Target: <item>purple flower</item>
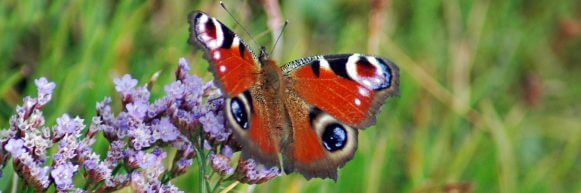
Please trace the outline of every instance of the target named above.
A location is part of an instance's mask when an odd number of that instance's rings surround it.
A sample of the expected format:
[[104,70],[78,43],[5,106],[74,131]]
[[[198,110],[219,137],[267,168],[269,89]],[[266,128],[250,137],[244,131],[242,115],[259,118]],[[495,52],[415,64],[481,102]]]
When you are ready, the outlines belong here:
[[[177,80],[163,87],[166,95],[150,103],[150,92],[147,86],[138,86],[138,81],[127,74],[114,79],[115,89],[122,97],[122,110],[117,116],[112,112],[111,98],[107,97],[96,105],[96,112],[87,131],[82,119],[64,114],[56,119],[56,125],[49,127],[45,126],[42,108],[51,98],[56,85],[43,77],[35,80],[38,93],[38,98],[25,97],[22,105],[17,107],[16,115],[9,120],[10,128],[0,132],[0,141],[13,158],[14,169],[25,181],[28,186],[32,186],[37,191],[45,191],[53,182],[58,192],[82,192],[83,190],[74,187],[73,176],[79,171],[83,172],[82,176],[87,180],[86,192],[96,191],[107,192],[118,190],[131,183],[135,191],[172,192],[180,192],[177,187],[166,181],[184,173],[192,165],[195,154],[194,147],[201,145],[215,153],[217,147],[222,147],[219,154],[212,154],[208,160],[213,169],[222,175],[231,175],[236,171],[230,165],[233,151],[230,144],[231,129],[225,126],[223,107],[224,101],[218,88],[211,82],[204,84],[200,77],[188,74],[190,67],[185,59],[181,57],[176,74]],[[93,150],[93,145],[100,130],[111,145],[103,161]],[[253,182],[268,179],[270,173],[259,170],[246,166],[247,175],[258,177],[247,178]],[[177,151],[173,159],[172,168],[168,172],[164,168],[164,160],[168,155],[161,148],[175,147]],[[57,146],[56,151],[52,156],[52,162],[47,165],[47,149],[52,148],[54,142]],[[197,137],[201,126],[204,144],[196,144],[190,138]],[[113,176],[113,169],[118,167],[126,170]],[[5,165],[4,160],[0,160],[0,170]],[[165,184],[160,181],[163,173],[164,179]],[[0,159],[9,157],[0,154]]]
[[208,150],[212,150],[213,148],[213,147],[208,140],[204,140],[204,146],[203,144],[204,149]]
[[267,181],[273,178],[281,175],[280,169],[276,167],[268,168],[263,165],[259,164],[252,159],[243,160],[245,159],[240,159],[238,165],[236,169],[237,176],[241,182],[251,184],[259,184]]
[[232,131],[226,128],[224,124],[224,116],[222,111],[220,111],[216,117],[213,112],[209,112],[199,119],[200,123],[202,123],[204,132],[205,132],[209,135],[210,139],[216,140],[220,142],[227,140],[230,135],[231,135]]
[[274,167],[268,168],[265,166],[263,166],[259,172],[260,177],[268,180],[281,175],[281,171],[278,167]]
[[73,119],[71,119],[68,114],[65,114],[60,117],[56,119],[57,124],[58,125],[54,127],[54,131],[56,132],[57,136],[72,135],[76,136],[74,137],[79,137],[82,129],[85,127],[83,123],[83,119],[78,118],[80,117],[76,117]]
[[159,180],[155,179],[150,179],[146,177],[147,176],[141,173],[143,172],[138,171],[134,171],[131,175],[131,185],[133,189],[133,191],[138,192],[149,193],[149,192],[153,193],[154,192],[160,192],[160,188],[161,184]]
[[169,85],[165,85],[164,89],[168,97],[173,100],[181,99],[183,96],[185,92],[185,89],[183,84],[179,81],[175,81]]
[[54,155],[58,155],[62,156],[62,160],[61,163],[69,159],[70,159],[74,158],[77,154],[77,148],[79,143],[77,141],[77,137],[70,135],[65,135],[65,137],[59,142],[58,147],[59,147],[58,152]]
[[83,164],[85,169],[88,170],[95,170],[97,167],[99,163],[98,155],[94,154],[90,157],[87,157],[84,162]]
[[26,150],[24,148],[24,141],[21,139],[10,139],[6,145],[5,145],[4,149],[12,154],[13,157],[18,157],[20,154],[25,153],[26,153]]
[[[205,88],[201,78],[197,76],[193,75],[189,75],[185,80],[184,82],[186,89],[187,87],[188,92],[195,93],[204,93],[199,91],[204,91],[204,87]],[[194,90],[189,90],[192,89]]]
[[183,80],[186,75],[187,75],[190,70],[190,67],[186,59],[184,58],[180,58],[178,64],[178,68],[176,72],[176,79],[181,80]]
[[129,129],[129,121],[128,114],[125,112],[121,112],[117,117],[115,122],[116,124],[110,131],[110,135],[117,136],[117,138],[122,138],[126,137],[127,133]]
[[54,82],[50,82],[44,77],[40,77],[42,78],[37,79],[34,81],[38,91],[39,95],[49,94],[53,94],[52,93],[55,87],[56,86]]
[[142,87],[137,87],[132,93],[133,98],[134,96],[134,101],[137,102],[144,103],[148,103],[150,95],[150,93],[146,86],[140,86]]
[[177,158],[179,157],[176,157],[177,160],[173,166],[172,171],[173,175],[178,176],[176,175],[180,175],[186,172],[187,168],[191,166],[193,162],[193,159],[189,158],[182,157],[178,159]]
[[[130,162],[133,162],[137,164],[137,166],[152,176],[159,176],[163,171],[163,165],[162,160],[166,157],[166,153],[165,152],[157,153],[146,153],[142,151],[140,151],[130,158]],[[162,150],[157,150],[160,151]]]
[[110,179],[106,179],[105,182],[104,186],[100,186],[102,187],[96,192],[112,192],[121,188],[122,187],[126,186],[129,181],[130,174],[117,174]]
[[132,121],[137,122],[141,122],[145,116],[149,107],[148,106],[147,104],[139,102],[133,102],[135,103],[130,103],[126,105],[127,113],[130,118],[132,118]]
[[170,183],[169,183],[162,185],[161,190],[161,192],[168,193],[183,193],[183,191],[179,190],[177,187]]
[[112,175],[112,171],[109,167],[105,162],[100,162],[97,166],[95,170],[94,170],[96,174],[94,174],[94,177],[95,181],[100,181],[104,179],[110,179]]
[[127,94],[131,92],[132,89],[136,86],[138,82],[137,80],[132,78],[131,75],[127,74],[126,74],[121,78],[115,78],[114,81],[116,91],[123,94]]
[[220,153],[221,154],[225,156],[230,158],[233,154],[233,150],[229,145],[225,145],[223,146],[222,147]]
[[219,154],[213,154],[213,153],[209,155],[210,163],[213,170],[221,175],[226,176],[230,175],[234,173],[234,169],[230,166],[230,159],[227,157],[223,155]]
[[160,139],[164,142],[168,142],[171,141],[176,140],[177,136],[180,134],[178,130],[170,121],[168,117],[165,117],[161,119],[157,125],[153,126],[153,132],[154,138],[159,139]]
[[58,190],[69,190],[73,188],[74,188],[73,180],[73,176],[76,171],[78,170],[78,166],[71,164],[73,163],[67,162],[66,164],[58,165],[51,171],[51,175],[54,180],[56,186]]
[[185,80],[184,81],[184,85],[186,91],[185,102],[187,105],[187,110],[191,110],[195,113],[197,109],[201,105],[202,101],[202,97],[204,94],[202,79],[196,76],[191,75],[193,76],[187,76]]
[[160,192],[162,185],[158,178],[163,173],[164,169],[162,161],[163,161],[167,154],[157,147],[152,153],[147,153],[140,151],[135,154],[130,158],[130,162],[135,162],[139,166],[140,170],[135,170],[131,175],[131,182],[134,191],[143,192]]
[[125,141],[121,140],[117,140],[112,142],[111,141],[109,150],[107,153],[107,161],[111,163],[115,163],[123,158],[123,151],[126,146],[126,145]]
[[188,61],[185,58],[181,57],[183,58],[179,58],[178,65],[179,70],[181,70],[186,73],[190,71],[190,69]]
[[151,130],[150,131],[149,126],[143,124],[139,124],[136,128],[133,128],[128,131],[128,135],[130,138],[130,143],[136,150],[140,150],[144,148],[149,147],[154,141]]
[[103,122],[106,124],[112,124],[113,122],[114,116],[111,110],[111,105],[110,107],[111,102],[111,98],[109,97],[105,97],[103,101],[99,102],[97,102],[96,107],[96,109],[97,115],[101,117]]
[[142,187],[146,187],[148,185],[146,179],[141,175],[139,171],[133,171],[135,172],[131,173],[131,178],[132,184],[134,187],[134,189],[141,189]]
[[156,117],[159,116],[166,111],[170,103],[170,99],[169,101],[167,97],[164,97],[157,100],[151,105],[150,106],[147,113],[147,118],[149,118],[151,119]]
[[42,77],[40,78],[35,80],[35,84],[37,88],[38,94],[38,101],[41,106],[44,105],[50,101],[52,96],[52,93],[55,87],[56,86],[54,82],[49,82],[46,78]]
[[23,119],[27,119],[30,114],[31,114],[34,107],[38,104],[37,99],[27,96],[23,98],[23,106],[21,107],[17,107],[17,116]]
[[40,158],[44,158],[46,153],[46,149],[50,148],[52,144],[51,139],[50,141],[49,136],[46,136],[41,133],[40,134],[40,130],[36,130],[36,132],[29,132],[25,135],[24,140],[24,144],[28,149],[32,149],[35,150],[31,153],[33,153]]
[[172,142],[172,146],[176,148],[177,148],[176,158],[177,157],[193,158],[195,155],[195,151],[191,141],[189,141],[188,138],[183,135],[179,135],[176,140]]
[[45,166],[46,167],[42,167],[34,163],[33,163],[28,162],[27,165],[28,173],[25,173],[25,178],[38,190],[45,190],[50,184],[48,173],[49,169],[49,167]]
[[74,193],[85,193],[85,190],[78,188],[75,190],[74,189]]

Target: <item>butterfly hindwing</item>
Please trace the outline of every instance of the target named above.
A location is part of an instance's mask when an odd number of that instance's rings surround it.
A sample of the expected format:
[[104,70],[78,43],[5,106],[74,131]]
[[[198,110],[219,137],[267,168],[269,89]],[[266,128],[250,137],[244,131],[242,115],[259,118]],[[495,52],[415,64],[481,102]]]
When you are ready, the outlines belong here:
[[291,90],[287,90],[287,94],[285,100],[285,104],[292,129],[288,140],[283,145],[284,168],[286,173],[297,171],[308,179],[315,177],[324,178],[330,178],[336,180],[337,176],[337,170],[343,166],[348,161],[352,159],[357,147],[357,140],[358,130],[342,123],[330,115],[303,100],[297,93]]
[[273,104],[277,99],[272,98],[264,94],[259,86],[255,86],[234,97],[226,99],[225,108],[225,115],[234,132],[236,139],[242,146],[242,150],[244,158],[253,158],[257,160],[261,163],[270,166],[278,166],[279,162],[278,157],[280,141],[279,137],[283,135],[282,130],[285,125],[283,118],[283,113],[281,108]]
[[375,123],[375,117],[381,106],[387,97],[398,94],[399,75],[398,68],[392,63],[387,60],[377,57],[358,54],[342,54],[340,55],[317,56],[300,59],[289,63],[282,67],[283,74],[286,79],[287,88],[294,91],[307,102],[313,105],[334,117],[338,120],[352,127],[360,129],[368,127]]

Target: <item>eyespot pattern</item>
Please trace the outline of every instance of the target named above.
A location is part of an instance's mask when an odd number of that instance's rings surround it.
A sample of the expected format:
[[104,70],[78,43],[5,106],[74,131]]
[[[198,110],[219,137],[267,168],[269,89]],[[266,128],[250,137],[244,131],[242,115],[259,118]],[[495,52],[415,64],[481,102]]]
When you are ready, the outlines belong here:
[[226,104],[227,110],[226,108],[227,117],[229,121],[234,128],[242,130],[246,130],[250,128],[250,122],[252,115],[253,110],[252,107],[252,100],[251,95],[249,91],[246,91],[230,99],[227,99]]
[[309,115],[309,119],[311,126],[315,131],[319,137],[321,144],[328,152],[332,153],[343,150],[351,143],[355,142],[356,140],[352,142],[350,141],[352,137],[356,137],[356,134],[354,134],[354,129],[351,128],[341,123],[334,118],[328,114],[315,107],[311,109]]
[[249,126],[248,117],[247,111],[245,106],[242,102],[238,97],[232,99],[230,104],[231,114],[237,124],[242,128],[246,130]]
[[347,132],[343,126],[337,123],[333,123],[326,126],[322,134],[321,138],[323,145],[327,150],[331,152],[336,151],[342,149],[346,144],[348,139],[347,136]]

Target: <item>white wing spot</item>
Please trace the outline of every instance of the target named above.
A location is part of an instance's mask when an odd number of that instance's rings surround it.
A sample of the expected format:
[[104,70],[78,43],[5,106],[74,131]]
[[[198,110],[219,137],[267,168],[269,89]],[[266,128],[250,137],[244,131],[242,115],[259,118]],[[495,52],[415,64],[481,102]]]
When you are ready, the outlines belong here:
[[224,72],[226,71],[226,67],[223,65],[222,64],[219,68],[219,71],[223,73]]
[[364,80],[360,80],[363,85],[370,89],[373,89],[374,88],[372,83],[367,79],[362,79]]
[[327,70],[331,70],[330,64],[329,63],[326,59],[322,58],[318,61],[320,62],[320,67],[323,69]]
[[214,51],[213,58],[217,60],[221,58],[221,56],[219,52],[215,52]]
[[205,25],[207,21],[208,23],[208,16],[205,15],[205,14],[201,14],[203,15],[199,18],[198,26],[198,30],[201,32],[205,32],[206,28],[205,30]]
[[356,97],[355,101],[354,101],[357,106],[360,106],[361,104],[361,100],[357,98]]
[[368,97],[369,95],[369,91],[362,87],[359,87],[358,90],[359,94],[363,96]]
[[239,47],[240,41],[240,39],[236,36],[235,36],[232,41],[232,43],[231,47]]
[[209,42],[209,46],[211,49],[215,49],[219,47],[223,44],[224,36],[222,27],[219,22],[215,18],[211,18],[213,23],[215,27],[216,33],[216,39],[211,42]]
[[350,56],[349,56],[345,67],[348,75],[350,77],[353,79],[358,80],[360,76],[359,75],[357,72],[357,61],[359,61],[360,54],[354,54]]

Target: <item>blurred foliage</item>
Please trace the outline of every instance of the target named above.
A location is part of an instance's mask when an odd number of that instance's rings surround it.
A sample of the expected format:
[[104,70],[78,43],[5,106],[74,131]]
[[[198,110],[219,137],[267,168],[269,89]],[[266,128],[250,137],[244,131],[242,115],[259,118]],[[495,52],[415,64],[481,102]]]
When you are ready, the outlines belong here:
[[[381,23],[369,26],[370,12],[376,4],[366,1],[344,0],[329,1],[294,0],[281,2],[282,15],[290,22],[280,45],[281,63],[309,55],[349,52],[369,53],[389,58],[400,66],[401,74],[401,96],[387,100],[376,125],[360,133],[359,148],[354,159],[343,168],[337,181],[315,179],[308,181],[298,174],[285,175],[265,184],[256,186],[238,185],[234,192],[506,192],[581,192],[581,104],[578,99],[581,94],[581,2],[573,0],[479,0],[475,1],[457,0],[434,1],[430,0],[388,1],[384,9],[380,10]],[[188,29],[187,14],[193,10],[202,10],[220,19],[246,39],[252,49],[259,49],[216,1],[141,1],[135,0],[73,1],[61,0],[41,1],[1,0],[0,6],[0,128],[8,128],[8,119],[24,96],[34,93],[33,79],[44,76],[57,83],[54,99],[44,110],[50,125],[54,124],[55,118],[66,112],[88,118],[94,114],[96,101],[112,95],[116,104],[120,101],[114,90],[112,79],[128,72],[145,84],[156,71],[161,73],[153,88],[153,98],[162,94],[162,85],[172,80],[179,56],[191,61],[194,72],[209,81],[212,77],[200,49],[187,44]],[[270,49],[273,43],[262,1],[227,0],[226,4],[240,23],[245,26],[256,41]],[[174,180],[178,187],[190,192],[197,190],[197,170],[192,168],[189,173]],[[9,191],[11,182],[11,166],[7,166],[0,181],[0,190]],[[378,49],[368,50],[369,38],[379,42]],[[101,139],[96,147],[102,154],[108,146]],[[369,31],[377,28],[382,33],[377,37],[371,37]]]

